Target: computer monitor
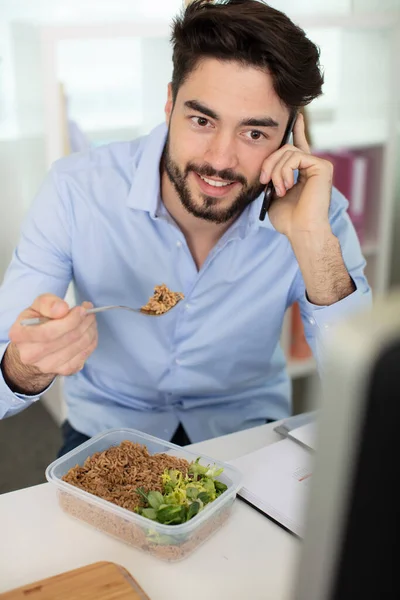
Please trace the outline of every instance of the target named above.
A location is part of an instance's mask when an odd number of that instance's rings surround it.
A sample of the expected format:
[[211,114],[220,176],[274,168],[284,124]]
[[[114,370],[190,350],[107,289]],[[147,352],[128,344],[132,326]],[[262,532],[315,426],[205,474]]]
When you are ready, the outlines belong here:
[[372,309],[351,319],[337,328],[329,344],[327,367],[323,379],[324,395],[318,411],[315,464],[306,516],[306,527],[293,594],[294,600],[400,600],[400,570],[396,556],[400,541],[399,519],[400,511],[400,494],[397,480],[400,476],[400,295],[397,290],[385,298],[376,300]]

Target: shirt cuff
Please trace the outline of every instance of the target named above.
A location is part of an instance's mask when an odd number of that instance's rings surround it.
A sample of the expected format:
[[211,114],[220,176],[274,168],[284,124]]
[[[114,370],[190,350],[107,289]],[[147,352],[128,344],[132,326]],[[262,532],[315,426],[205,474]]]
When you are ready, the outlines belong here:
[[[53,386],[54,379],[44,391],[37,395],[29,395],[14,393],[5,382],[1,368],[0,369],[0,419],[7,416],[11,416],[11,414],[17,413],[24,409],[37,400]],[[4,355],[9,344],[8,342],[4,344],[0,344],[0,365]]]
[[372,303],[371,292],[369,288],[364,291],[357,289],[352,293],[343,299],[329,306],[322,306],[316,305],[308,301],[306,296],[306,304],[308,308],[309,318],[310,325],[315,326],[322,331],[326,331],[338,322],[358,312],[369,309]]

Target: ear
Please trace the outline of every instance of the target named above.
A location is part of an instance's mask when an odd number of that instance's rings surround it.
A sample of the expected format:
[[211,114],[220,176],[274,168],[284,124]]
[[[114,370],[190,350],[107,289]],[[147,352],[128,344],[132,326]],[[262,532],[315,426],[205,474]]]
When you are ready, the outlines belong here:
[[167,99],[164,110],[166,119],[166,122],[169,126],[169,123],[173,107],[173,103],[172,86],[170,82],[168,85]]

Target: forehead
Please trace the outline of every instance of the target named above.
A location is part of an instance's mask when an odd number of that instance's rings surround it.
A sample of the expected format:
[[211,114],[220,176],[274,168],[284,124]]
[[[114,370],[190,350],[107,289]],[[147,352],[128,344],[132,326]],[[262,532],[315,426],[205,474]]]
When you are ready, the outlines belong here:
[[203,59],[190,74],[179,89],[176,102],[183,105],[186,101],[194,99],[206,105],[222,116],[240,119],[255,116],[263,116],[267,115],[278,120],[287,114],[288,110],[281,102],[273,87],[271,76],[266,72],[251,66],[241,64],[234,61],[221,61],[214,59]]

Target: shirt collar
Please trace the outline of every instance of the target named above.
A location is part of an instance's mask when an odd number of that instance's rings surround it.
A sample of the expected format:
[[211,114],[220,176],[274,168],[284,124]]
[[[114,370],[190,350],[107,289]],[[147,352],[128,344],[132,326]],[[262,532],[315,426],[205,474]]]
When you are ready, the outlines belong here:
[[259,216],[261,209],[264,197],[264,191],[250,206],[247,228],[247,232],[253,231],[259,229],[268,229],[273,230],[274,228],[269,218],[268,212],[266,215],[264,221],[260,221]]
[[[157,212],[164,212],[160,208],[162,204],[160,192],[160,163],[165,144],[168,131],[167,125],[163,123],[152,130],[149,134],[143,141],[143,150],[134,173],[132,185],[127,198],[127,205],[132,208],[149,212],[152,218],[156,218]],[[264,194],[261,194],[244,212],[232,227],[236,228],[239,225],[243,238],[251,232],[259,228],[268,229],[274,229],[267,214],[264,221],[259,221],[259,216],[262,204]]]
[[135,170],[131,187],[127,200],[127,206],[134,209],[141,210],[149,212],[152,217],[155,218],[160,199],[160,163],[166,140],[168,130],[167,125],[163,123],[152,130],[149,134],[143,141],[143,149]]

